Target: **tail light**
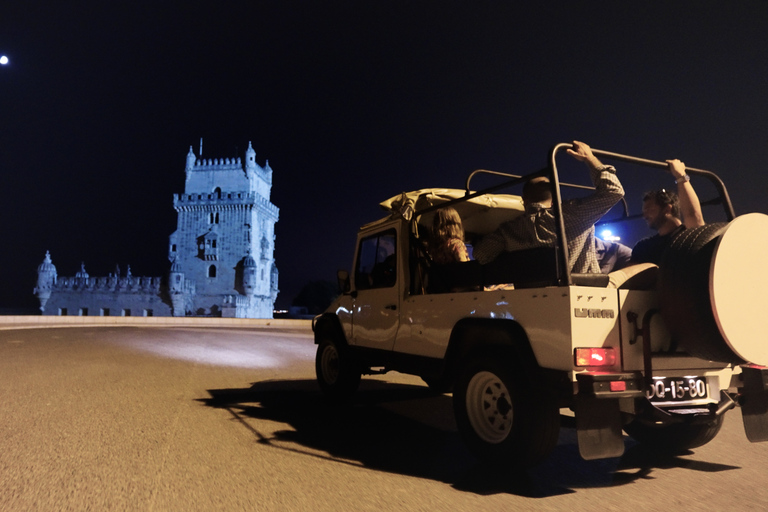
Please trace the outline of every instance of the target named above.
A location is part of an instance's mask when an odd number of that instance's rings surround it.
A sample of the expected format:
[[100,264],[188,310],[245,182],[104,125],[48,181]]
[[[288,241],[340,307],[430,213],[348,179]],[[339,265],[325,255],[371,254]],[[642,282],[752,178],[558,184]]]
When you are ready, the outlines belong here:
[[574,351],[574,358],[575,366],[580,367],[613,367],[616,363],[616,351],[612,348],[576,348]]

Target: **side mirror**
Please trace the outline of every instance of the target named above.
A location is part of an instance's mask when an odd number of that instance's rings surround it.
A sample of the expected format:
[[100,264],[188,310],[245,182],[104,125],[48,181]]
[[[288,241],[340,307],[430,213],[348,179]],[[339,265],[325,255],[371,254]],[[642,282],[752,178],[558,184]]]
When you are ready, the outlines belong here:
[[338,270],[337,275],[337,281],[340,293],[344,294],[349,293],[351,288],[349,272],[345,270]]

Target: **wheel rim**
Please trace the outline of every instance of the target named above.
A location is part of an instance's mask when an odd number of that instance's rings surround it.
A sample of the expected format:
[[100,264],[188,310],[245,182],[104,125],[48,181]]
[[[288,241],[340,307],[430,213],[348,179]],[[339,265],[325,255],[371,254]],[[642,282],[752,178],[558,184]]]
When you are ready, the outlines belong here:
[[339,360],[338,353],[335,346],[329,344],[324,347],[321,357],[321,367],[323,378],[328,384],[333,384],[337,381],[339,374]]
[[483,370],[472,377],[467,387],[466,402],[467,415],[470,423],[476,433],[484,442],[496,444],[505,440],[511,431],[513,423],[513,413],[511,397],[507,388],[501,379],[493,373]]

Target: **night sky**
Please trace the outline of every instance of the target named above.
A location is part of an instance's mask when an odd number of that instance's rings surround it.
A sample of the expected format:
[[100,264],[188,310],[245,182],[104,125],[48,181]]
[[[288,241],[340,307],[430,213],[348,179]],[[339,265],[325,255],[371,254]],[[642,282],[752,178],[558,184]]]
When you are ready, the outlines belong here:
[[[0,308],[35,306],[36,269],[49,249],[60,276],[75,275],[83,261],[92,277],[131,265],[133,275],[160,276],[168,272],[168,237],[177,226],[171,195],[183,192],[185,157],[191,145],[197,154],[203,137],[203,158],[242,158],[251,140],[261,166],[267,159],[274,172],[271,201],[280,208],[275,260],[280,272],[278,307],[286,307],[308,280],[335,280],[336,269],[350,267],[356,228],[381,216],[377,203],[404,190],[431,187],[462,188],[467,173],[477,168],[523,173],[545,166],[548,151],[555,143],[582,140],[596,148],[654,159],[680,158],[690,166],[717,172],[727,185],[737,213],[768,212],[766,168],[768,154],[768,2],[760,1],[382,1],[47,1],[24,0],[0,6],[0,53],[10,59],[0,70],[0,209],[4,246],[0,254]],[[643,189],[673,184],[662,172],[632,173],[618,165],[631,209],[638,213]],[[630,245],[638,234],[622,236]],[[586,182],[584,171],[573,178]]]

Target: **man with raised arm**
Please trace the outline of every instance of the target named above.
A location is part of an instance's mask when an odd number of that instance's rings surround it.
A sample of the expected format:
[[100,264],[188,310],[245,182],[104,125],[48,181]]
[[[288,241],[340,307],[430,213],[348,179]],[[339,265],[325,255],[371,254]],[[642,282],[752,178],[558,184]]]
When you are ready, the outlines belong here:
[[702,213],[699,199],[690,182],[690,177],[686,172],[686,168],[683,162],[677,159],[666,161],[670,172],[674,178],[677,188],[677,193],[663,189],[649,192],[644,195],[643,200],[642,215],[649,227],[658,233],[639,241],[633,249],[631,263],[660,263],[663,253],[673,239],[681,232],[687,228],[694,228],[705,224]]
[[[570,155],[586,164],[596,190],[588,196],[563,202],[562,209],[569,253],[569,263],[572,273],[601,273],[595,248],[594,224],[602,218],[624,195],[623,187],[617,177],[615,168],[601,163],[587,144],[574,140],[572,149],[567,150]],[[474,245],[473,254],[476,260],[483,264],[490,262],[503,252],[539,247],[553,247],[557,239],[555,216],[552,210],[552,198],[549,178],[539,177],[526,182],[522,196],[526,211],[520,216],[499,226],[496,231],[484,237]]]

